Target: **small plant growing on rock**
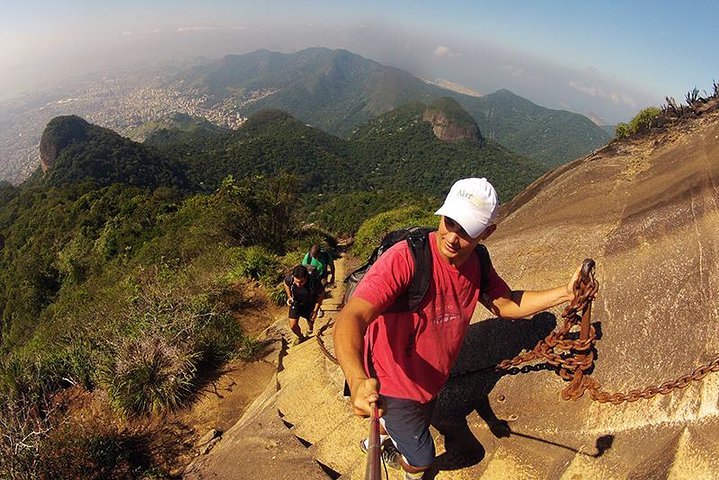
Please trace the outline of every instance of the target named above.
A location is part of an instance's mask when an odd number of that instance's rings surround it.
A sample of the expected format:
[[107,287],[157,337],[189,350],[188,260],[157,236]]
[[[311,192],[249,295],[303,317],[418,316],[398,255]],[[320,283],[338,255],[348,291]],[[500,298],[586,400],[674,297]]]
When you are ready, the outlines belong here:
[[648,131],[650,129],[657,126],[659,117],[662,111],[659,107],[648,107],[639,112],[629,123],[622,123],[618,124],[615,130],[615,138],[622,138],[630,136],[640,132]]

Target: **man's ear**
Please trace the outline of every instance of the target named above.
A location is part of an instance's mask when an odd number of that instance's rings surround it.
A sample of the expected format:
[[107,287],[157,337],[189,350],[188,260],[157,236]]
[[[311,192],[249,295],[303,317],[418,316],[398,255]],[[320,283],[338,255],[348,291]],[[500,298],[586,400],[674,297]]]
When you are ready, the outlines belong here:
[[485,240],[495,231],[497,227],[496,224],[489,224],[491,225],[487,226],[480,236],[480,240]]

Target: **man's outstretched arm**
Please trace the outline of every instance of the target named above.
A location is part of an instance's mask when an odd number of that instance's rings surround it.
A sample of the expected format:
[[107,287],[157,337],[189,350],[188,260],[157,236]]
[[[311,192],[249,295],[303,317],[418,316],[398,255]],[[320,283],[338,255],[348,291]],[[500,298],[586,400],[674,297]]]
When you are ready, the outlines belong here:
[[504,294],[492,300],[486,307],[496,315],[502,318],[515,319],[528,317],[537,313],[566,302],[573,300],[573,287],[581,270],[581,266],[576,271],[567,285],[555,287],[550,289],[537,291],[509,290]]
[[377,379],[369,378],[365,371],[363,354],[364,334],[369,324],[376,318],[378,314],[373,305],[359,297],[352,297],[338,315],[334,328],[334,349],[339,363],[345,375],[351,394],[351,402],[356,415],[368,416],[371,412],[370,403],[378,401],[379,397]]

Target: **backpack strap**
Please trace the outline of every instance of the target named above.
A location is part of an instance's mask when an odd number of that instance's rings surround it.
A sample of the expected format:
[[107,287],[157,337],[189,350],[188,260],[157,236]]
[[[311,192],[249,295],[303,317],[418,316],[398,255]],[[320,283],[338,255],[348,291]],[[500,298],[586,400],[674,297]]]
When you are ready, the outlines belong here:
[[[432,261],[431,246],[429,242],[429,233],[434,229],[420,229],[406,237],[414,261],[415,271],[408,289],[386,311],[392,312],[409,311],[416,312],[429,287],[432,275]],[[478,244],[475,248],[475,253],[478,257],[480,265],[480,291],[481,299],[488,301],[487,291],[490,284],[490,273],[492,269],[492,263],[488,250],[484,244]]]
[[391,312],[416,311],[425,295],[429,287],[432,275],[432,261],[431,246],[429,242],[429,233],[436,229],[418,227],[413,229],[406,238],[414,263],[414,272],[409,286],[386,311]]
[[[434,229],[419,229],[408,236],[407,241],[414,260],[415,270],[411,283],[406,292],[406,307],[402,310],[389,310],[392,311],[416,311],[421,301],[427,292],[432,275],[432,260],[431,247],[429,241],[429,233]],[[478,244],[475,248],[475,253],[478,257],[480,265],[480,293],[484,299],[490,284],[490,273],[492,269],[492,263],[488,250],[484,244]]]
[[416,311],[425,295],[428,289],[432,275],[432,258],[431,247],[429,239],[429,231],[424,231],[419,235],[410,235],[407,240],[412,254],[414,258],[415,271],[411,282],[407,292],[408,307],[410,311]]
[[490,301],[487,292],[490,282],[490,273],[492,269],[492,264],[488,250],[484,244],[478,244],[475,248],[475,253],[478,257],[480,264],[480,270],[481,274],[480,281],[480,293],[482,302]]

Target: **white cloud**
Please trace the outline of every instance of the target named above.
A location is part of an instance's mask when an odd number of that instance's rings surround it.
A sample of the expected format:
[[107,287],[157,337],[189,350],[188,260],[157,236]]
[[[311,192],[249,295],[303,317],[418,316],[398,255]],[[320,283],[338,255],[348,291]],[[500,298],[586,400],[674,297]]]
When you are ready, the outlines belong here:
[[507,71],[508,71],[511,77],[515,78],[519,78],[524,76],[526,71],[522,68],[511,65],[503,65],[502,68]]
[[460,56],[460,53],[452,51],[448,47],[440,45],[436,47],[434,51],[434,55],[438,57],[455,57]]
[[176,32],[199,31],[206,30],[214,30],[218,29],[218,27],[206,26],[187,26],[185,27],[180,27],[176,29]]
[[116,37],[118,36],[123,37],[127,37],[141,35],[155,34],[162,33],[162,29],[157,28],[150,30],[128,31],[124,31],[119,34],[114,34],[111,36]]
[[585,85],[575,80],[571,80],[567,83],[570,87],[581,92],[594,97],[607,99],[613,103],[618,105],[623,104],[635,108],[637,103],[631,98],[625,94],[613,92],[608,92],[599,87],[594,87]]

